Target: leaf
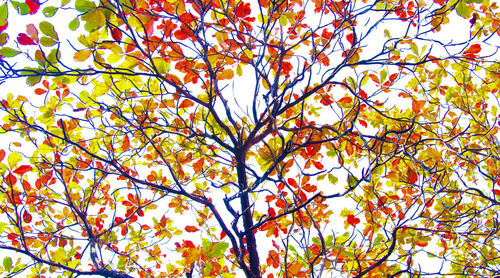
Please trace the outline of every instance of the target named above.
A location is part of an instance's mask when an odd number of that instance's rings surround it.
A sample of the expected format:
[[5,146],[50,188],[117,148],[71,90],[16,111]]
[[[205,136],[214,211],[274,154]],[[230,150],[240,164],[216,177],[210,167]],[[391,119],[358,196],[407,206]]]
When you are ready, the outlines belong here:
[[335,176],[331,174],[328,174],[328,178],[330,182],[331,183],[335,185],[336,183],[337,185],[338,180],[339,179]]
[[415,184],[418,182],[418,176],[416,172],[411,168],[411,167],[407,169],[407,178],[410,183]]
[[20,51],[13,49],[9,47],[4,47],[0,49],[0,55],[3,57],[13,57],[19,54],[20,52]]
[[30,7],[25,3],[20,2],[16,1],[10,1],[10,2],[16,11],[21,15],[25,15],[30,13]]
[[75,9],[79,12],[86,12],[92,10],[96,8],[95,4],[93,1],[81,0],[76,0],[75,3]]
[[465,18],[467,18],[468,13],[468,9],[467,5],[464,0],[458,0],[460,1],[456,4],[456,8],[455,9],[457,14],[462,17]]
[[40,38],[40,43],[42,46],[49,47],[54,45],[58,42],[57,41],[49,37],[48,37],[45,36]]
[[28,35],[24,33],[19,33],[17,37],[17,41],[22,45],[36,45],[37,43],[32,40]]
[[2,149],[0,149],[0,161],[2,161],[4,159],[5,155],[5,151]]
[[185,229],[185,231],[191,233],[199,231],[199,229],[193,226],[186,226]]
[[360,223],[360,219],[355,217],[353,214],[349,214],[347,217],[347,221],[349,225],[354,226],[355,226]]
[[8,164],[10,169],[13,169],[17,164],[18,163],[22,160],[22,158],[20,154],[16,152],[13,152],[8,155]]
[[81,20],[85,21],[85,25],[84,27],[86,31],[91,32],[92,32],[100,28],[106,24],[106,19],[104,14],[100,9],[96,9],[88,12],[81,16]]
[[229,244],[225,242],[218,242],[220,243],[216,243],[212,248],[212,249],[209,254],[210,257],[216,257],[214,258],[221,257],[225,254],[224,253],[229,246]]
[[79,19],[77,18],[79,17],[75,18],[69,23],[69,29],[73,31],[74,31],[79,27],[80,23]]
[[75,52],[74,57],[73,57],[75,61],[83,62],[83,61],[87,60],[89,56],[93,53],[92,50],[86,49],[87,50],[82,50]]
[[6,271],[9,272],[12,270],[12,261],[10,257],[4,257],[3,262],[3,266]]
[[412,102],[412,110],[415,114],[419,114],[421,110],[425,105],[427,102],[424,100],[417,100],[413,99]]
[[21,166],[20,166],[15,170],[13,172],[21,176],[22,175],[33,170],[33,168],[29,165],[23,165]]
[[44,15],[44,16],[49,18],[55,15],[56,11],[57,13],[58,8],[53,6],[49,6],[45,7],[42,11],[42,12]]
[[25,0],[25,3],[28,5],[29,9],[29,14],[33,15],[34,14],[37,12],[40,6],[40,2],[37,1],[39,0]]
[[183,108],[187,108],[193,106],[194,104],[194,102],[188,99],[184,99],[179,106],[179,109]]
[[35,42],[38,42],[38,31],[34,25],[32,24],[28,24],[26,28],[26,32],[31,39]]
[[479,44],[472,44],[469,48],[464,51],[464,55],[467,56],[473,55],[479,53],[481,50],[481,45]]
[[55,40],[58,40],[58,36],[52,24],[46,21],[42,21],[39,25],[39,28],[42,33],[47,36]]
[[6,24],[7,23],[8,13],[7,3],[3,3],[5,4],[0,5],[0,24],[2,23]]
[[109,26],[109,28],[111,32],[111,34],[114,40],[120,42],[122,38],[122,31],[119,29],[115,27],[111,26]]
[[125,134],[124,139],[122,143],[122,149],[124,152],[130,149],[130,143],[128,135],[126,135]]
[[287,181],[290,186],[294,188],[298,188],[299,186],[295,179],[291,178],[288,178]]

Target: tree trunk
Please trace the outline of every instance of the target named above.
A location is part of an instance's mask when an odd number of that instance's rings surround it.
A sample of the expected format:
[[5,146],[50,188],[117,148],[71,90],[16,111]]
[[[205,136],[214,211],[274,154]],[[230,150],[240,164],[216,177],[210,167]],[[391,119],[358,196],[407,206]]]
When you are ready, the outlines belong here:
[[[250,201],[249,192],[242,194],[240,201],[241,201],[241,206],[246,242],[246,247],[248,254],[249,266],[251,274],[251,278],[261,278],[260,266],[260,262],[257,249],[257,245],[254,232],[250,229],[253,227],[253,222],[252,211]],[[240,190],[245,191],[248,187],[248,186],[245,168],[245,153],[236,156],[237,162],[237,172]]]

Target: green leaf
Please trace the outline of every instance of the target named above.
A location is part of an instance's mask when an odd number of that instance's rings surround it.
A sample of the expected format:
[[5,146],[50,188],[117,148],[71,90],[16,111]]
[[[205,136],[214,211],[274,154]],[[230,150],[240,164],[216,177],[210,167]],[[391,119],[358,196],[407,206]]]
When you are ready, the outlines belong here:
[[[2,5],[0,5],[0,23],[2,22],[6,22],[8,15],[8,11],[7,4],[5,3]],[[2,26],[5,24],[1,24],[0,26]]]
[[26,79],[26,83],[30,86],[33,86],[40,82],[41,78],[41,75],[37,75],[35,76],[30,76]]
[[380,81],[383,82],[384,82],[387,76],[387,70],[385,69],[381,71],[380,76]]
[[414,43],[412,43],[410,44],[412,52],[417,55],[419,55],[419,53],[417,45]]
[[202,239],[202,244],[203,250],[207,253],[208,253],[212,244],[212,242],[205,238]]
[[3,57],[13,57],[19,54],[20,52],[20,51],[13,49],[9,47],[4,47],[0,49],[0,55]]
[[330,182],[330,183],[335,184],[338,182],[338,178],[331,174],[330,175],[329,173],[328,178]]
[[71,0],[61,0],[61,7],[67,5],[70,1]]
[[220,242],[216,244],[215,244],[212,249],[209,255],[212,257],[220,257],[224,255],[224,253],[228,247],[229,245],[228,243],[224,242]]
[[42,33],[50,37],[55,40],[58,40],[58,36],[52,24],[46,21],[44,21],[39,24],[39,27]]
[[75,9],[80,12],[86,12],[95,9],[96,7],[95,3],[91,1],[83,0],[76,0],[75,5]]
[[56,12],[58,8],[57,7],[49,6],[47,7],[45,7],[42,12],[43,12],[43,13],[45,17],[50,17],[54,16],[54,15]]
[[79,19],[78,18],[74,18],[69,24],[69,29],[73,31],[75,30],[79,27],[80,23]]
[[49,37],[48,37],[45,36],[40,38],[40,43],[42,46],[49,47],[54,45],[58,42],[57,41]]
[[359,180],[355,176],[348,174],[348,187],[351,188],[355,187],[357,184]]
[[466,18],[468,13],[467,3],[466,5],[465,1],[459,1],[456,6],[456,11],[458,15],[464,18]]
[[92,32],[98,29],[106,24],[106,19],[104,13],[100,10],[95,10],[85,14],[81,17],[85,22],[85,28],[88,32]]
[[15,1],[10,1],[10,2],[12,5],[17,11],[20,15],[25,15],[29,13],[30,12],[30,8],[29,7],[26,3]]
[[5,257],[3,260],[3,266],[6,271],[10,272],[12,268],[12,261],[10,257]]
[[0,45],[2,46],[6,44],[8,40],[9,37],[7,33],[1,33],[0,36]]

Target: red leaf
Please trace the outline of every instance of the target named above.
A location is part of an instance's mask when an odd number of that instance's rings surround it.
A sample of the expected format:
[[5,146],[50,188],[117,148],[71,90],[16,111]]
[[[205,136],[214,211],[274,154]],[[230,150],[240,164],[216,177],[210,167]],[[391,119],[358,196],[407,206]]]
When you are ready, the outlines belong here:
[[29,14],[33,15],[34,14],[37,12],[40,6],[40,2],[37,0],[25,0],[25,2],[28,6],[30,10]]
[[348,214],[347,221],[350,225],[355,226],[360,223],[360,219],[355,217],[353,214],[350,214],[349,216]]
[[416,172],[411,168],[408,168],[407,173],[407,178],[409,182],[415,184],[418,180],[418,176]]
[[298,184],[297,183],[294,179],[290,178],[288,178],[288,180],[287,180],[289,185],[295,188],[298,188]]
[[114,40],[120,42],[122,38],[122,34],[121,30],[112,26],[109,26],[109,28],[111,32],[111,34]]
[[2,161],[4,159],[5,155],[5,151],[2,149],[0,149],[0,161]]
[[8,26],[8,22],[5,22],[5,24],[1,26],[0,27],[0,33],[4,31]]
[[188,38],[189,36],[181,30],[178,30],[174,32],[174,35],[176,39],[180,40],[184,40]]
[[363,127],[367,128],[368,127],[367,122],[363,120],[359,120],[359,122]]
[[493,191],[495,195],[500,195],[500,190],[498,189],[494,189]]
[[23,221],[26,223],[30,223],[32,221],[32,217],[31,214],[30,214],[26,211],[24,211],[23,214]]
[[199,231],[199,229],[193,226],[186,226],[185,229],[186,231],[191,233],[194,232]]
[[27,165],[23,165],[19,167],[15,170],[13,172],[19,175],[22,175],[26,173],[27,172],[31,171],[33,168],[31,166]]
[[368,98],[368,97],[365,91],[364,90],[360,90],[359,92],[359,96],[364,99]]
[[24,33],[20,33],[17,37],[17,41],[22,45],[36,45],[36,44],[28,35]]
[[347,104],[351,102],[352,102],[352,98],[348,97],[344,97],[342,98],[337,102]]
[[468,49],[464,51],[465,56],[470,56],[470,55],[474,56],[472,55],[479,53],[481,50],[481,46],[478,44],[474,44],[472,45],[468,48]]
[[238,18],[242,18],[250,14],[251,12],[250,3],[246,3],[240,2],[236,9],[236,15]]
[[354,34],[352,33],[348,33],[350,34],[347,34],[346,38],[351,45],[353,45],[354,41]]

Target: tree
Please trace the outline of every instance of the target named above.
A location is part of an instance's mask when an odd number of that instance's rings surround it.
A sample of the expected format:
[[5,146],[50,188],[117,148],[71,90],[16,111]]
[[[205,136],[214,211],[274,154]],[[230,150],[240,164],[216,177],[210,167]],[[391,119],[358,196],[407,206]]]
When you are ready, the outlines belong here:
[[[4,276],[47,277],[51,276],[154,277],[402,277],[446,275],[479,277],[500,275],[500,226],[499,222],[500,174],[498,131],[499,58],[498,53],[499,30],[498,3],[488,0],[378,1],[284,0],[121,0],[42,2],[27,0],[23,3],[11,0],[0,6],[0,61],[2,88],[2,134],[0,205],[0,248],[8,251],[1,268]],[[19,86],[18,79],[25,80],[29,86]],[[14,31],[21,24],[24,32]]]

